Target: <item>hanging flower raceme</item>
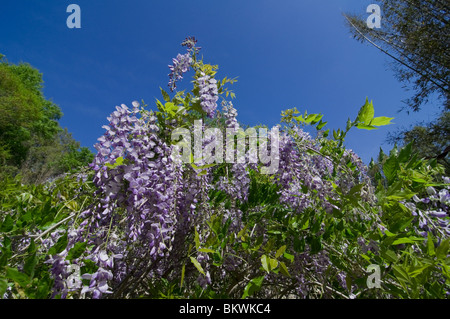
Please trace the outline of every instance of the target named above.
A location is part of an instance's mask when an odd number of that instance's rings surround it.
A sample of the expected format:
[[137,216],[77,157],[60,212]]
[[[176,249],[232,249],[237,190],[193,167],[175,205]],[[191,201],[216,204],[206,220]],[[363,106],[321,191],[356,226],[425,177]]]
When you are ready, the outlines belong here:
[[[174,234],[174,227],[177,217],[174,182],[177,178],[171,156],[172,150],[158,136],[159,129],[154,115],[141,109],[139,103],[133,102],[133,110],[124,105],[118,106],[108,119],[110,124],[104,127],[106,131],[95,146],[98,152],[91,166],[95,173],[94,182],[97,187],[96,197],[99,198],[98,203],[81,214],[82,221],[78,230],[79,237],[74,241],[86,242],[89,249],[89,259],[98,265],[98,270],[90,275],[85,275],[83,279],[90,280],[90,284],[82,289],[83,293],[92,293],[92,297],[99,298],[105,293],[111,292],[110,287],[120,284],[120,278],[125,278],[127,273],[139,267],[133,263],[140,256],[145,256],[150,260],[154,260],[169,253]],[[69,272],[60,269],[65,266],[55,259],[54,268],[60,274],[64,275]],[[62,278],[57,282],[61,283]]]
[[201,77],[197,78],[197,83],[199,87],[200,103],[202,108],[207,114],[211,118],[215,116],[217,106],[217,102],[219,98],[218,95],[217,81],[213,78],[208,75],[201,73]]
[[169,78],[169,82],[168,86],[172,92],[176,89],[176,82],[177,82],[183,79],[183,74],[189,71],[193,64],[194,60],[193,56],[198,53],[201,48],[196,47],[197,40],[193,37],[188,37],[180,44],[187,48],[187,53],[183,54],[178,54],[177,57],[172,59],[173,64],[169,66],[170,71]]
[[171,72],[169,75],[169,87],[172,92],[176,89],[176,82],[182,79],[183,79],[183,74],[189,71],[190,68],[193,60],[192,59],[190,54],[189,52],[183,55],[179,54],[178,54],[176,58],[173,58],[173,65],[169,65]]
[[234,107],[232,102],[231,101],[227,101],[223,100],[222,103],[223,114],[225,118],[225,124],[227,128],[234,128],[235,130],[239,129],[239,124],[236,118],[238,114],[237,110]]
[[189,53],[197,54],[201,48],[200,47],[196,47],[197,41],[198,40],[194,37],[187,37],[181,44],[182,46],[187,47]]

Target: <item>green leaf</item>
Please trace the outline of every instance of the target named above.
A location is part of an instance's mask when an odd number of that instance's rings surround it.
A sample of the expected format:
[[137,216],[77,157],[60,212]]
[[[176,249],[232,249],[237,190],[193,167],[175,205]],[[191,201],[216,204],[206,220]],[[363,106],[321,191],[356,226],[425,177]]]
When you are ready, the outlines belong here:
[[161,92],[164,100],[166,102],[170,102],[170,97],[168,93],[160,87]]
[[53,255],[61,253],[67,246],[68,242],[68,236],[66,232],[64,235],[60,237],[55,245],[50,248],[48,253],[49,255]]
[[261,258],[261,260],[262,266],[265,271],[269,273],[270,272],[269,257],[268,257],[265,255],[264,254]]
[[383,117],[379,117],[373,118],[371,122],[370,123],[371,126],[383,126],[393,124],[389,122],[395,118],[391,118],[382,116]]
[[435,256],[436,253],[435,250],[433,237],[431,233],[432,232],[428,232],[427,245],[428,254],[431,256]]
[[387,235],[386,236],[391,237],[395,237],[398,235],[396,234],[395,234],[389,231],[390,230],[386,230],[383,232]]
[[445,259],[447,256],[449,250],[450,238],[446,238],[448,239],[442,241],[439,246],[436,250],[436,255],[439,260],[445,260]]
[[282,274],[288,277],[291,277],[287,268],[284,262],[280,262],[280,270]]
[[399,168],[399,166],[397,158],[394,156],[392,156],[388,158],[383,166],[383,171],[388,181],[392,181],[394,179]]
[[34,275],[34,270],[37,264],[38,260],[36,253],[37,249],[35,244],[34,239],[32,239],[28,248],[27,251],[30,255],[25,259],[25,262],[23,270],[28,276],[33,277]]
[[401,163],[406,163],[410,158],[412,154],[412,150],[413,142],[410,143],[401,149],[398,156],[398,161]]
[[36,246],[34,239],[33,237],[30,242],[29,246],[27,250],[28,253],[31,254],[35,253],[37,249]]
[[164,112],[164,105],[157,99],[156,98],[156,104],[159,111],[161,111],[157,113],[158,115],[158,113],[161,114],[160,112]]
[[183,286],[185,274],[185,264],[183,264],[182,268],[181,277],[180,284],[180,288]]
[[203,248],[198,249],[199,252],[210,253],[215,253],[215,251],[211,249]]
[[372,130],[374,130],[379,129],[377,127],[361,123],[359,123],[355,126],[359,129]]
[[380,256],[386,259],[391,262],[395,262],[399,259],[398,258],[395,252],[391,250],[386,250],[388,251],[382,251]]
[[307,124],[311,124],[314,125],[320,121],[323,117],[323,115],[317,114],[309,114],[311,115],[307,115],[303,121],[304,122]]
[[352,279],[350,275],[348,273],[345,277],[346,285],[348,291],[352,291]]
[[26,274],[32,278],[34,276],[35,268],[38,262],[38,258],[36,254],[36,252],[35,252],[30,256],[27,257],[25,261],[24,267],[23,269]]
[[412,278],[416,277],[421,274],[427,269],[433,265],[424,265],[426,266],[421,265],[417,267],[415,267],[408,272],[408,276],[410,276]]
[[410,279],[406,271],[401,267],[397,265],[393,265],[392,268],[396,277],[400,280],[405,282],[409,282]]
[[12,230],[14,226],[14,222],[11,216],[8,213],[4,219],[2,224],[0,228],[0,232],[6,233],[11,231]]
[[301,225],[301,230],[305,230],[308,229],[309,225],[309,219],[306,219],[302,226]]
[[386,197],[386,200],[395,201],[407,200],[412,198],[417,193],[411,192],[411,191],[407,189],[395,193],[391,195]]
[[[205,170],[212,167],[216,166],[218,164],[208,164],[201,166],[197,166],[196,164],[192,163],[191,164],[191,165],[194,169],[199,170],[199,169],[204,170]],[[196,161],[198,161],[197,159]]]
[[324,127],[325,127],[328,122],[322,122],[322,119],[320,122],[316,127],[317,130],[322,130],[323,128]]
[[205,274],[205,273],[201,265],[194,257],[190,257],[191,262],[192,262],[199,272],[203,274],[204,276]]
[[269,258],[269,262],[270,270],[275,270],[273,269],[277,268],[278,264],[278,260],[277,259]]
[[207,171],[205,170],[203,170],[196,175],[199,176],[207,175]]
[[5,236],[3,242],[1,246],[0,244],[0,249],[2,253],[0,256],[0,267],[6,266],[8,263],[8,259],[12,256],[11,245],[11,239]]
[[196,229],[195,228],[195,233],[194,237],[195,245],[197,250],[199,249],[200,245],[199,235]]
[[6,279],[0,277],[0,298],[1,300],[6,292],[8,285],[8,283]]
[[113,169],[119,166],[123,165],[124,160],[123,157],[118,157],[115,162],[114,164],[107,163],[104,165],[111,169]]
[[366,102],[361,108],[359,112],[357,117],[356,122],[360,122],[362,124],[369,126],[374,116],[374,109],[372,101],[370,103],[367,97],[366,99]]
[[380,146],[380,151],[378,156],[377,161],[381,163],[381,161],[382,163],[387,155],[384,152],[382,148]]
[[264,280],[264,276],[260,276],[262,277],[257,277],[252,279],[246,286],[244,290],[244,295],[243,293],[242,299],[244,299],[248,297],[249,296],[253,295],[253,294],[261,289],[263,280]]
[[175,116],[178,110],[178,106],[171,102],[167,102],[164,107],[165,111],[171,116]]
[[72,260],[80,257],[84,252],[86,248],[87,244],[87,242],[77,242],[72,249],[70,249],[66,258],[66,260]]
[[391,225],[391,228],[393,231],[400,232],[404,231],[411,223],[415,218],[415,216],[407,218],[409,217],[399,219],[395,224]]
[[322,241],[321,237],[317,236],[313,236],[315,237],[312,237],[310,245],[311,245],[311,254],[316,254],[322,250]]
[[427,184],[429,181],[426,180],[427,176],[416,171],[413,171],[411,175],[411,180],[415,182],[423,184]]
[[289,260],[289,261],[293,262],[294,258],[294,255],[292,255],[286,252],[285,251],[283,255],[284,257],[285,258]]
[[16,268],[6,267],[6,277],[11,280],[19,284],[20,286],[25,287],[31,282],[31,281],[30,277],[26,275],[27,274],[21,272],[17,269]]
[[302,115],[301,115],[297,117],[293,117],[293,119],[297,121],[299,123],[304,123],[305,121]]
[[339,137],[338,131],[337,133],[334,129],[333,132],[333,136],[336,141],[337,139],[338,141]]
[[297,236],[295,236],[294,239],[294,250],[299,253],[301,253],[305,251],[305,240],[304,238],[300,238]]
[[403,237],[405,238],[400,238],[396,240],[392,243],[392,245],[409,244],[413,244],[417,242],[418,241],[423,241],[424,239],[425,238],[412,237],[408,237],[410,238]]
[[277,250],[275,257],[278,258],[284,253],[286,249],[286,245],[285,245],[281,247]]

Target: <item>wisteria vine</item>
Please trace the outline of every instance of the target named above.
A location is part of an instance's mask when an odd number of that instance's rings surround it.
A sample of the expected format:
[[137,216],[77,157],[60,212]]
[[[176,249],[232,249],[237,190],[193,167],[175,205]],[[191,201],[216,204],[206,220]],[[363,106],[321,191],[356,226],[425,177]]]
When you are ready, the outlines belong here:
[[[91,166],[95,188],[94,203],[70,222],[68,231],[57,230],[44,242],[48,249],[64,241],[68,245],[57,254],[51,254],[47,261],[54,279],[53,297],[70,298],[132,298],[149,294],[161,284],[161,279],[178,283],[180,291],[210,290],[219,293],[226,285],[226,295],[238,297],[255,294],[266,297],[294,295],[301,298],[335,296],[354,299],[358,284],[352,281],[356,275],[364,276],[364,269],[353,264],[381,255],[375,236],[364,238],[366,232],[383,234],[386,228],[378,207],[383,200],[375,196],[377,185],[373,184],[367,168],[358,156],[349,149],[334,157],[323,153],[323,149],[336,146],[327,143],[321,132],[316,138],[299,126],[283,127],[279,139],[279,168],[270,177],[258,174],[262,165],[249,160],[254,154],[246,150],[246,163],[203,164],[182,163],[175,153],[166,123],[181,124],[192,130],[194,119],[205,118],[204,129],[210,125],[222,125],[221,129],[241,129],[233,103],[225,98],[224,82],[216,80],[214,68],[197,60],[197,39],[190,37],[181,43],[188,51],[175,57],[170,66],[169,89],[176,94],[174,98],[166,97],[166,106],[161,103],[157,111],[148,110],[138,102],[132,102],[132,109],[122,104],[109,116],[105,131],[96,144],[97,154]],[[402,203],[417,220],[415,231],[426,239],[429,231],[441,242],[450,236],[448,214],[450,202],[449,186],[438,189],[429,186],[425,197],[412,196]],[[195,72],[193,94],[176,93],[177,84],[190,71]],[[361,226],[361,221],[369,221],[370,226]],[[202,144],[204,150],[211,140]],[[449,178],[444,178],[444,184],[449,184]],[[77,252],[75,258],[67,258]]]

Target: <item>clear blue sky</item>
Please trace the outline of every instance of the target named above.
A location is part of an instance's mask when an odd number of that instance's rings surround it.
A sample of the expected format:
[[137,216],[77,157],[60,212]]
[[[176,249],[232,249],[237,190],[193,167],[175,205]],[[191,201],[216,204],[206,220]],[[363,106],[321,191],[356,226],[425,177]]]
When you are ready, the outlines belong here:
[[[301,111],[324,114],[330,129],[344,127],[348,117],[354,118],[367,96],[374,102],[376,116],[395,117],[395,125],[370,132],[356,130],[347,138],[347,147],[354,150],[367,163],[378,154],[380,145],[386,152],[392,147],[384,142],[387,133],[414,123],[419,119],[432,120],[438,109],[431,105],[419,114],[396,113],[403,105],[401,101],[413,94],[404,90],[388,66],[389,58],[371,46],[361,44],[351,38],[344,22],[343,12],[366,14],[366,6],[377,1],[353,0],[171,0],[134,0],[130,1],[54,0],[37,1],[21,0],[3,0],[0,10],[0,51],[12,63],[27,62],[41,71],[45,82],[44,95],[62,108],[64,116],[60,122],[85,146],[92,147],[103,133],[102,125],[108,124],[106,118],[120,103],[130,105],[133,100],[143,100],[153,108],[155,98],[160,98],[159,87],[167,88],[170,59],[184,50],[179,43],[188,36],[196,36],[206,62],[220,65],[218,77],[239,77],[233,89],[237,95],[234,104],[238,111],[238,120],[249,125],[265,124],[271,127],[279,122],[282,110],[295,107]],[[73,2],[81,7],[81,29],[68,29],[66,7]]]

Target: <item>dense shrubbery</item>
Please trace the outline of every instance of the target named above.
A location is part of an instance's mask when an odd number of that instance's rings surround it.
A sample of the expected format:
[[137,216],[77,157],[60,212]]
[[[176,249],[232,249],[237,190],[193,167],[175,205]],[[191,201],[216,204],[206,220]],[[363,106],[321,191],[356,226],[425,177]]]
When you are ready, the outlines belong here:
[[[122,104],[108,117],[109,124],[96,147],[98,151],[91,168],[44,185],[24,186],[13,180],[3,180],[0,189],[1,220],[0,294],[8,298],[306,298],[447,298],[450,291],[449,224],[450,182],[437,162],[418,158],[410,146],[381,155],[378,162],[366,167],[358,156],[344,147],[344,139],[351,128],[372,129],[390,123],[391,118],[375,117],[372,103],[367,100],[354,121],[349,120],[344,130],[329,132],[321,114],[301,114],[295,109],[283,111],[279,136],[270,134],[269,151],[279,150],[279,168],[274,174],[262,174],[263,164],[250,161],[253,154],[248,150],[245,163],[182,163],[174,148],[180,141],[171,139],[175,128],[184,128],[194,132],[194,121],[202,119],[204,128],[233,129],[240,135],[237,112],[229,98],[235,96],[225,85],[235,82],[230,79],[216,80],[217,67],[197,59],[196,39],[188,38],[182,44],[188,51],[172,61],[169,85],[173,96],[161,89],[164,101],[157,101],[154,112],[134,101],[131,109]],[[195,73],[192,92],[176,91],[176,85],[190,69]],[[380,287],[370,287],[370,266],[380,268]],[[203,150],[218,144],[217,139],[203,139]],[[317,132],[315,137],[303,130],[306,125],[314,126]]]

